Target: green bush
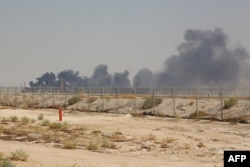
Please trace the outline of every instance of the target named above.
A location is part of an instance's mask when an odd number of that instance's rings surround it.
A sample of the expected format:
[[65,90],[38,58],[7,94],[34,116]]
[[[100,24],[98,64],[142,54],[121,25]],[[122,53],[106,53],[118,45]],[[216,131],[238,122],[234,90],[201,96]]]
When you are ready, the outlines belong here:
[[238,99],[234,98],[229,98],[231,99],[224,100],[224,105],[223,109],[228,109],[237,104],[238,103]]
[[81,98],[75,96],[71,98],[68,100],[68,105],[72,105],[78,102],[80,99]]
[[27,160],[29,156],[27,153],[20,149],[21,150],[16,150],[15,152],[11,152],[11,154],[9,158],[11,159],[9,160],[18,161],[27,161]]
[[31,120],[27,117],[22,117],[21,121],[22,121],[23,124],[28,124],[30,121]]
[[95,150],[93,151],[98,150],[98,145],[99,144],[95,143],[92,142],[88,144],[87,147],[88,150]]
[[14,163],[13,165],[12,162],[11,163],[8,159],[0,158],[0,167],[15,167]]
[[66,140],[64,143],[63,148],[68,149],[76,149],[77,144],[76,143],[75,141],[70,140]]
[[196,111],[192,113],[187,117],[194,119],[195,118],[203,118],[209,116],[209,114],[208,114],[203,111],[198,111],[196,114]]
[[[150,97],[146,99],[143,104],[141,108],[143,110],[150,109],[154,107],[154,98],[152,97]],[[162,98],[155,98],[155,106],[156,106],[162,103],[163,99],[162,101]]]
[[39,120],[43,120],[44,118],[43,114],[39,114],[41,115],[38,115],[37,119]]
[[16,116],[11,116],[10,119],[12,122],[16,122],[18,119],[18,117]]
[[42,121],[41,126],[49,126],[50,125],[50,121],[47,119],[46,119]]
[[4,128],[1,124],[0,127],[0,134],[4,132]]

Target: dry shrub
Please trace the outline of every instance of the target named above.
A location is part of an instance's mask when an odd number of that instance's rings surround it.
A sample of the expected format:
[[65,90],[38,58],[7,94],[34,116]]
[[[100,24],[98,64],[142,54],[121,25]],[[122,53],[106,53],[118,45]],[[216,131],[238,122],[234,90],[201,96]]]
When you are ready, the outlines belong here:
[[167,137],[163,139],[162,142],[167,143],[172,143],[178,139],[176,139],[171,137]]
[[104,94],[103,99],[106,99],[108,101],[113,98],[113,97],[109,95],[105,95]]
[[236,98],[231,98],[227,100],[224,100],[224,105],[223,109],[228,109],[237,104],[238,103],[238,99]]
[[27,160],[29,156],[28,154],[21,149],[17,150],[15,152],[11,152],[11,154],[9,158],[10,160],[17,161],[27,161]]
[[87,103],[92,103],[98,99],[97,97],[92,97],[94,96],[90,97],[87,99]]
[[136,96],[133,94],[123,94],[119,96],[121,97],[119,98],[128,99],[135,99]]
[[188,105],[192,106],[194,103],[195,102],[190,102]]
[[82,93],[78,95],[78,98],[84,99],[82,98],[87,98],[89,96],[86,94]]
[[96,143],[90,142],[87,146],[88,151],[89,150],[94,150],[92,151],[98,150],[98,144]]
[[74,104],[78,102],[79,100],[80,102],[80,98],[76,96],[73,97],[68,100],[68,104],[69,106]]
[[23,102],[20,107],[22,108],[20,109],[28,109],[29,108],[29,104],[27,102]]
[[163,139],[162,140],[160,146],[161,144],[161,148],[168,148],[169,147],[169,143],[170,144],[177,140],[178,139],[175,139],[171,137],[167,137]]
[[150,109],[154,107],[155,106],[157,106],[162,103],[163,99],[161,98],[155,98],[151,97],[147,99],[146,98],[141,108],[143,110]]
[[94,130],[90,133],[93,135],[97,135],[97,136],[102,134],[102,131],[98,130]]
[[202,142],[200,142],[196,145],[200,148],[205,147],[204,143]]
[[12,122],[16,122],[18,119],[18,117],[16,116],[10,116],[11,123]]
[[152,134],[147,134],[149,135],[146,135],[142,137],[142,141],[156,141],[156,136]]
[[1,124],[0,127],[0,134],[4,132],[4,128]]
[[30,121],[30,119],[29,118],[24,116],[24,117],[21,118],[22,123],[24,124],[28,124]]
[[210,116],[210,115],[206,113],[203,111],[198,111],[196,114],[196,111],[192,113],[189,115],[189,118],[202,118]]
[[44,118],[43,114],[39,114],[37,118],[39,120],[43,120]]
[[126,141],[126,137],[121,134],[117,133],[116,133],[112,134],[113,135],[109,138],[113,141],[118,142],[125,142]]
[[77,144],[76,143],[75,141],[71,140],[66,140],[63,144],[63,148],[68,149],[76,149]]
[[106,138],[104,138],[102,142],[102,145],[100,145],[104,148],[106,148],[115,149],[116,147],[115,143],[114,143],[108,139]]
[[186,143],[184,145],[184,149],[188,150],[192,148],[191,147],[190,144]]

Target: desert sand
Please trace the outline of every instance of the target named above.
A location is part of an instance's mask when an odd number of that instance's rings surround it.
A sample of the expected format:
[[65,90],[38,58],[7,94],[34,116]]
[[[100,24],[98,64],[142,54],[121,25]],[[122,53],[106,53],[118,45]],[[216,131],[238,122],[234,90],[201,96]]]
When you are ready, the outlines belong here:
[[[177,167],[191,167],[195,166],[204,167],[223,167],[223,154],[224,150],[250,150],[249,124],[244,124],[206,120],[189,119],[147,116],[133,116],[129,114],[100,113],[94,112],[82,112],[71,110],[63,110],[63,123],[67,122],[68,132],[53,132],[49,129],[44,133],[51,133],[58,136],[58,141],[55,139],[45,140],[41,137],[30,139],[30,132],[20,136],[15,134],[9,135],[4,133],[0,134],[0,152],[7,156],[12,152],[18,149],[25,151],[30,156],[26,162],[18,161],[13,162],[18,167],[70,167],[74,166],[83,167]],[[28,128],[41,126],[41,121],[36,118],[42,113],[44,118],[52,122],[59,122],[58,114],[58,110],[54,109],[38,109],[32,110],[10,109],[0,109],[0,126],[11,131],[17,131],[18,128]],[[77,149],[64,149],[59,141],[63,141],[67,137],[77,142]],[[17,116],[20,121],[23,116],[33,119],[37,119],[35,123],[30,123],[24,126],[21,121],[13,122],[7,120],[12,116]],[[101,147],[103,138],[107,138],[116,146],[113,148]],[[96,150],[91,150],[87,148],[88,144],[92,142],[99,146]],[[118,139],[111,136],[114,134],[120,134],[122,138]],[[78,132],[80,126],[83,132]]]

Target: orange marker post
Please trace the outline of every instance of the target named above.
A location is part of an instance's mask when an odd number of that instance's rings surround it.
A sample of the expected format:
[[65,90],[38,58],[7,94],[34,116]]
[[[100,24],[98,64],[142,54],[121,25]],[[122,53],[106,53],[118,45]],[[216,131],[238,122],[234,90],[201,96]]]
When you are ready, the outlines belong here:
[[62,121],[63,113],[62,115],[62,110],[63,109],[59,108],[59,121]]

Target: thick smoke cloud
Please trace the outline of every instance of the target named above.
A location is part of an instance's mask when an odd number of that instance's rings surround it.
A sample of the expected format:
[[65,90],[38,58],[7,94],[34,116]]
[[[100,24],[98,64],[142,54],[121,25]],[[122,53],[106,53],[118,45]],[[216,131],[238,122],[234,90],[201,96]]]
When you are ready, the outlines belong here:
[[31,87],[46,86],[60,86],[57,84],[59,84],[56,80],[56,75],[54,73],[50,73],[48,72],[42,75],[42,76],[37,78],[36,80],[38,81],[34,83],[32,80],[30,83],[29,83]]
[[61,87],[59,86],[68,87],[129,87],[131,86],[130,81],[128,77],[130,73],[126,70],[122,73],[116,73],[112,76],[108,71],[108,67],[109,66],[100,64],[95,68],[92,76],[88,77],[84,76],[84,77],[79,76],[79,72],[78,71],[74,72],[73,70],[65,70],[58,73],[57,76],[53,73],[51,73],[47,72],[40,77],[36,78],[37,82],[30,81],[30,85],[32,87],[44,86],[51,87]]
[[[241,75],[248,70],[244,69],[249,66],[248,59],[249,61],[249,56],[247,52],[243,47],[239,46],[233,49],[228,46],[228,38],[226,34],[221,29],[217,28],[213,30],[186,30],[184,38],[184,42],[179,45],[178,50],[179,54],[173,56],[166,60],[164,64],[164,70],[154,75],[156,81],[154,86],[160,87],[164,87],[168,86],[173,87],[182,87],[186,86],[190,87],[197,86],[223,86],[221,85],[230,86],[235,86],[239,85],[242,80],[247,80],[246,75]],[[138,86],[146,86],[145,84],[148,83],[148,79],[144,75],[140,70],[134,79],[134,84]],[[138,78],[142,78],[139,84],[138,82]],[[150,87],[150,84],[146,85]]]
[[130,81],[129,78],[129,73],[126,69],[123,73],[115,73],[113,77],[112,84],[113,87],[131,87]]
[[152,71],[147,68],[144,68],[140,70],[139,71],[135,76],[133,79],[134,86],[137,87],[150,87],[154,86],[154,75]]
[[[172,56],[166,60],[161,71],[154,74],[150,69],[146,68],[140,69],[133,79],[133,87],[193,87],[230,86],[248,85],[250,78],[250,65],[249,60],[250,57],[245,48],[241,46],[233,47],[229,46],[228,36],[224,33],[222,29],[217,28],[213,30],[198,30],[192,29],[185,31],[184,40],[177,48],[178,54]],[[57,76],[53,73],[46,73],[36,79],[38,82],[30,82],[30,87],[43,86],[59,86],[63,83],[64,86],[71,87],[130,87],[131,85],[129,78],[129,73],[126,69],[123,73],[114,73],[113,75],[108,72],[108,66],[102,64],[95,67],[92,77],[83,77],[79,76],[79,72],[75,72],[71,70],[67,70],[60,72]]]
[[88,85],[92,87],[107,87],[111,86],[112,77],[111,76],[108,72],[108,66],[106,65],[102,65],[102,64],[98,66],[97,66],[94,71],[94,72],[89,81],[89,84]]

